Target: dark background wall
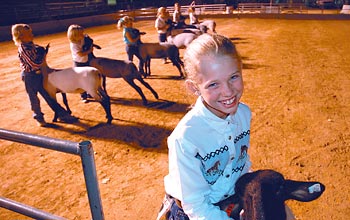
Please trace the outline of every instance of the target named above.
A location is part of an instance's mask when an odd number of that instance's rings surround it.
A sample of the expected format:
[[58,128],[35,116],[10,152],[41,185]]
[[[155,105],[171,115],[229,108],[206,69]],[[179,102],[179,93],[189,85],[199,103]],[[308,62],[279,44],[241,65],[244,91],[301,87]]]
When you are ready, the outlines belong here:
[[[78,17],[95,15],[113,13],[119,10],[131,10],[149,7],[172,6],[176,2],[180,3],[180,5],[189,5],[194,0],[113,0],[38,0],[2,0],[0,4],[0,26],[11,25],[17,23],[30,23],[54,20],[58,20]],[[262,3],[271,1],[269,0],[196,0],[196,5],[207,4],[219,4],[236,5],[241,2],[257,2]],[[315,0],[293,0],[294,3],[308,1],[317,1]],[[272,0],[281,3],[291,0]]]

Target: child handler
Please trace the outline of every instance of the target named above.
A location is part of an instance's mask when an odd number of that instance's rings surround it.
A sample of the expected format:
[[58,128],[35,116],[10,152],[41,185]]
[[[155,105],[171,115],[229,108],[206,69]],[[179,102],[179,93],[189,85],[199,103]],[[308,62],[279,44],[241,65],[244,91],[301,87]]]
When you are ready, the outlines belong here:
[[172,198],[176,201],[168,208],[168,219],[201,219],[212,220],[231,219],[227,213],[214,204],[234,195],[234,184],[240,176],[249,171],[251,164],[247,151],[249,147],[251,112],[248,106],[240,102],[243,92],[242,61],[234,45],[228,38],[218,35],[203,34],[193,41],[186,50],[184,57],[185,69],[187,73],[186,84],[191,91],[198,96],[197,100],[193,108],[184,116],[168,139],[169,157],[169,173],[164,179],[167,202]]
[[166,42],[166,38],[167,32],[171,25],[170,25],[168,21],[169,15],[165,7],[160,7],[157,12],[157,17],[155,21],[155,27],[158,33],[159,42],[162,43],[162,42]]
[[119,28],[123,27],[123,40],[126,45],[126,50],[128,57],[128,61],[133,61],[133,57],[134,55],[139,58],[140,63],[142,59],[139,54],[139,50],[138,46],[142,43],[140,37],[140,35],[144,35],[145,33],[144,32],[140,32],[137,28],[133,28],[133,20],[130,16],[125,16],[121,18],[118,21],[117,27]]
[[[84,28],[81,26],[77,24],[74,24],[70,25],[67,31],[67,37],[70,43],[70,48],[72,56],[73,61],[73,65],[74,67],[78,67],[89,66],[89,59],[88,55],[93,51],[93,47],[91,44],[88,48],[84,48],[85,42],[85,37],[89,37],[84,32]],[[81,94],[81,99],[84,103],[88,102],[87,98],[91,98],[91,96],[85,92],[84,92],[82,93]]]
[[194,106],[181,120],[168,138],[169,158],[169,172],[164,181],[166,195],[157,219],[200,220],[222,220],[233,219],[230,207],[222,211],[217,204],[231,197],[234,204],[235,193],[234,188],[238,178],[249,171],[252,166],[247,152],[250,146],[250,134],[251,112],[249,107],[240,101],[244,90],[242,72],[242,60],[234,44],[227,38],[221,35],[203,34],[194,40],[187,48],[184,55],[184,64],[187,75],[186,84],[190,90],[198,97]]
[[31,27],[27,24],[16,24],[12,26],[12,38],[16,46],[18,46],[18,53],[20,62],[21,72],[22,79],[24,83],[26,91],[28,95],[33,113],[33,117],[37,122],[39,126],[46,126],[46,122],[44,119],[44,115],[41,110],[40,103],[37,93],[39,92],[54,112],[58,114],[60,121],[64,122],[71,123],[77,120],[75,117],[70,116],[68,112],[58,104],[56,100],[50,97],[50,96],[44,88],[43,85],[43,76],[41,72],[40,68],[43,63],[43,55],[38,55],[37,50],[39,46],[33,43],[33,38],[34,38]]

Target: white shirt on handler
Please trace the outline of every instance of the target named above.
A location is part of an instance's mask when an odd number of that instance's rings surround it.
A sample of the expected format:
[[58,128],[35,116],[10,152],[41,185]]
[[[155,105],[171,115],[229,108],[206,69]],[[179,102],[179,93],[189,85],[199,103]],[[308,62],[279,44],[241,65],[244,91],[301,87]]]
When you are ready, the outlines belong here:
[[194,13],[195,12],[191,12],[188,14],[191,26],[193,24],[198,24],[199,23],[197,18]]
[[247,105],[240,103],[237,112],[233,115],[228,116],[225,120],[216,116],[206,108],[202,102],[202,98],[198,97],[194,108],[189,111],[179,123],[172,133],[168,138],[169,158],[169,173],[164,179],[165,189],[166,193],[180,200],[184,211],[190,219],[213,220],[229,219],[226,213],[212,204],[223,200],[234,194],[234,187],[235,183],[240,176],[249,171],[251,164],[247,151],[249,147],[250,137],[250,131],[251,111]]
[[159,15],[155,21],[155,28],[156,28],[158,33],[166,33],[167,31],[166,22],[163,18],[162,19]]
[[88,62],[88,55],[83,56],[79,56],[78,53],[78,52],[82,51],[82,50],[84,43],[84,39],[82,39],[80,43],[74,43],[70,42],[70,47],[73,61],[81,63],[85,63]]

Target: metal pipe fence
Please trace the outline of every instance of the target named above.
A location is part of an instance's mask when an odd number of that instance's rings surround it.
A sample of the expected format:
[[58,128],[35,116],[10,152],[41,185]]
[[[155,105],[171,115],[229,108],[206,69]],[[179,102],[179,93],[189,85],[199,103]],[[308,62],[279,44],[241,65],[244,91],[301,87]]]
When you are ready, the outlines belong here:
[[[94,220],[103,220],[104,218],[103,210],[97,178],[93,147],[90,141],[75,142],[26,133],[8,130],[0,128],[0,139],[1,139],[24,144],[53,150],[80,156],[84,175],[92,218]],[[29,206],[17,202],[0,196],[0,207],[5,208],[10,210],[35,219],[47,219],[62,220],[63,218]]]

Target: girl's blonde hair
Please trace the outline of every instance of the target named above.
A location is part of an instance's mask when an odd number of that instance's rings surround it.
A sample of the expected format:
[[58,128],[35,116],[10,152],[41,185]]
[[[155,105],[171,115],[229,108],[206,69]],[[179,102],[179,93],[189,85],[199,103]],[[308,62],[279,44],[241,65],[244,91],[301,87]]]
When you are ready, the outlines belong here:
[[158,7],[157,16],[157,17],[166,12],[166,8],[164,7],[160,7],[159,9]]
[[191,42],[191,43],[186,49],[184,56],[184,61],[185,71],[187,75],[187,79],[197,81],[200,73],[199,70],[199,66],[200,60],[202,56],[230,56],[234,58],[238,63],[240,67],[242,65],[242,61],[240,56],[235,46],[231,41],[231,40],[224,36],[216,34],[206,34],[201,35]]
[[16,25],[12,25],[11,29],[12,35],[12,39],[17,46],[21,44],[22,42],[20,38],[22,34],[24,31],[28,31],[32,32],[32,31],[31,27],[27,24],[14,24]]
[[81,34],[84,33],[84,28],[81,26],[77,24],[73,24],[69,26],[67,33],[67,38],[68,38],[70,42],[75,43],[79,43],[81,39]]
[[118,28],[119,29],[124,26],[127,22],[131,21],[132,23],[133,19],[134,18],[127,16],[125,16],[121,18],[118,20],[117,26]]

